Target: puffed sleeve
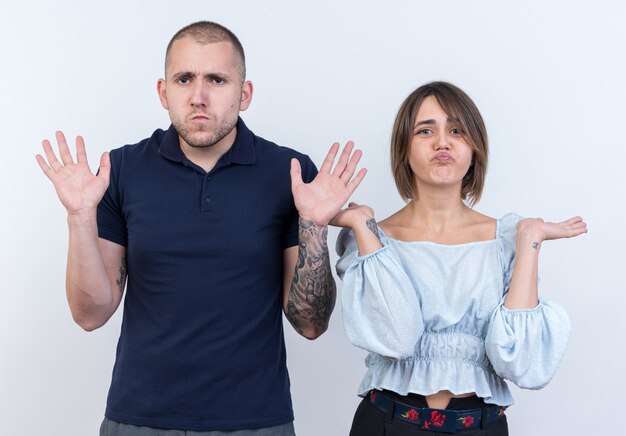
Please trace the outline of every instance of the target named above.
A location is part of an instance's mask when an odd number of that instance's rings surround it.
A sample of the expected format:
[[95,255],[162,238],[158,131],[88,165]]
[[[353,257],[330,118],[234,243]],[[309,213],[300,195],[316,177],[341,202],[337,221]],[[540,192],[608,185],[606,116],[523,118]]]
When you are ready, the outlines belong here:
[[343,229],[337,240],[337,252],[340,258],[337,264],[337,273],[343,281],[342,296],[342,311],[345,330],[351,342],[358,347],[383,356],[399,359],[413,355],[416,344],[423,332],[423,321],[416,293],[409,279],[392,251],[386,246],[365,256],[359,256],[356,240],[351,230]]
[[[504,307],[504,298],[492,314],[485,342],[487,355],[494,369],[498,375],[513,382],[521,388],[540,389],[550,381],[556,372],[564,355],[569,338],[571,328],[568,316],[562,307],[555,303],[541,298],[538,305],[531,309],[512,310]],[[510,213],[502,218],[499,227],[497,237],[500,246],[504,280],[504,297],[509,289],[515,259],[516,225],[521,217]]]

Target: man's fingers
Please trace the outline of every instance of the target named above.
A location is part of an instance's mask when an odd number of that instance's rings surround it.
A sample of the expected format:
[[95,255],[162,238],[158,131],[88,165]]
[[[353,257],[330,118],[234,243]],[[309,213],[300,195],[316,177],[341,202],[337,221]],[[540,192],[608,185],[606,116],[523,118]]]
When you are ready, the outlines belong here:
[[301,167],[299,161],[295,158],[291,158],[291,166],[290,170],[291,182],[292,190],[303,183],[301,172]]
[[354,192],[361,182],[365,176],[367,172],[367,168],[361,168],[357,174],[347,185],[347,187],[351,195]]
[[73,160],[65,137],[62,131],[57,131],[55,135],[57,141],[59,152],[60,157],[64,165],[72,164]]
[[82,163],[88,164],[88,161],[83,137],[79,135],[79,136],[76,137],[76,152],[77,162]]
[[44,158],[39,154],[38,153],[35,157],[37,162],[41,169],[47,177],[51,180],[54,173],[54,170],[49,166]]
[[55,171],[63,165],[58,161],[56,156],[53,150],[50,142],[47,139],[42,141],[42,144],[48,165]]
[[320,173],[325,173],[330,174],[335,158],[339,148],[339,143],[335,142],[331,147],[329,151],[320,168]]
[[351,179],[362,156],[362,150],[356,150],[352,155],[349,162],[347,166],[343,172],[340,177],[343,182],[347,184]]
[[108,152],[104,152],[101,157],[99,169],[98,173],[98,177],[102,178],[108,185],[110,177],[110,167],[111,169],[109,153]]
[[336,175],[337,177],[341,177],[347,166],[350,158],[351,152],[354,146],[354,141],[348,141],[345,146],[333,171],[333,175]]

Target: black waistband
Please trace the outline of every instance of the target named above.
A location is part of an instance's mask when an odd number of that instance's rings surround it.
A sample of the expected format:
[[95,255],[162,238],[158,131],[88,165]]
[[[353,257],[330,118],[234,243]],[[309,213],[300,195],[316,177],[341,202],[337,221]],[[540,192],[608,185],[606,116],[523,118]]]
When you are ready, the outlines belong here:
[[426,407],[417,407],[397,400],[390,397],[389,393],[373,390],[367,396],[378,409],[394,418],[417,425],[422,429],[454,434],[457,430],[477,428],[481,427],[485,429],[486,425],[502,417],[506,408],[495,405],[484,405],[479,408],[452,410],[454,409],[434,409]]

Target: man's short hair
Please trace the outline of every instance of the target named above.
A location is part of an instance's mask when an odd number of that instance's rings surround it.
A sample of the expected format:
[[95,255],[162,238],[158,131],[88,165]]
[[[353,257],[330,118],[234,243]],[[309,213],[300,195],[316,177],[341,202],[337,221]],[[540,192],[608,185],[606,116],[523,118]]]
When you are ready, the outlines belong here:
[[403,199],[407,202],[418,198],[414,175],[409,163],[410,146],[414,133],[414,125],[417,114],[424,100],[430,96],[435,97],[439,105],[448,116],[457,120],[463,132],[462,137],[473,150],[472,164],[462,181],[461,198],[471,206],[478,202],[481,196],[487,169],[488,155],[488,139],[485,125],[481,115],[473,101],[463,90],[448,82],[436,81],[421,86],[412,92],[401,105],[395,120],[392,132],[391,145],[391,161],[392,171],[398,191]]
[[245,56],[243,47],[236,35],[231,31],[225,27],[217,23],[209,21],[199,21],[186,26],[178,31],[172,38],[167,46],[165,60],[165,74],[167,74],[167,67],[171,48],[174,42],[185,37],[192,37],[197,43],[206,44],[221,42],[230,42],[232,45],[240,61],[240,74],[242,84],[245,80],[246,75]]

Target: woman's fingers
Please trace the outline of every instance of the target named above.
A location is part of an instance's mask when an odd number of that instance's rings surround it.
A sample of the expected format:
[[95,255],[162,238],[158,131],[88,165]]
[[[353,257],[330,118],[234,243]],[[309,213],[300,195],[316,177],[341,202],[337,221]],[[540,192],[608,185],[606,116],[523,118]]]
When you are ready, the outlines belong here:
[[583,221],[582,217],[578,216],[574,216],[576,217],[573,217],[561,222],[560,224],[571,225]]

